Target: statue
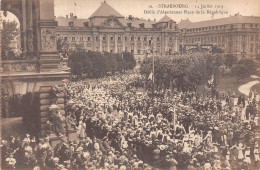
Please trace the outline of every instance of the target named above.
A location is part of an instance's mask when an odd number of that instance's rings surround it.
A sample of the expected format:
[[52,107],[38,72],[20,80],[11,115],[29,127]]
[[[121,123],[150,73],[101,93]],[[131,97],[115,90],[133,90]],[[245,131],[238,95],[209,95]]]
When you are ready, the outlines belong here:
[[51,104],[57,104],[58,94],[60,93],[59,89],[57,85],[56,85],[52,87],[50,92],[50,96]]
[[52,126],[51,130],[55,132],[54,133],[59,137],[62,137],[65,133],[65,127],[64,129],[65,122],[63,117],[59,111],[60,110],[55,109],[53,110],[51,110],[51,114]]

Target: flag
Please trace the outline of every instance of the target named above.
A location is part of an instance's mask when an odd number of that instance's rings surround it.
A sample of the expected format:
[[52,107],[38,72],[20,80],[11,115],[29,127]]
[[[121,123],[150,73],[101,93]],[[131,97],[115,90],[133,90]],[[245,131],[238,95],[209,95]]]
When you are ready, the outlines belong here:
[[74,0],[74,5],[77,6],[76,2]]
[[148,79],[152,80],[153,76],[153,72],[151,72],[148,78]]

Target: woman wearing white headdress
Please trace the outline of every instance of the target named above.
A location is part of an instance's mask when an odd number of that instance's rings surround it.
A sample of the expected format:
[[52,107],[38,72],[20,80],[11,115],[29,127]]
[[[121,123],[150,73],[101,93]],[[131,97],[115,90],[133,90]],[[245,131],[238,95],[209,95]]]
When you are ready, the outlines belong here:
[[255,163],[256,161],[257,163],[260,159],[259,158],[259,146],[257,142],[255,145],[254,152]]
[[245,152],[245,157],[244,161],[248,164],[251,164],[250,151],[250,147],[247,147],[246,151]]

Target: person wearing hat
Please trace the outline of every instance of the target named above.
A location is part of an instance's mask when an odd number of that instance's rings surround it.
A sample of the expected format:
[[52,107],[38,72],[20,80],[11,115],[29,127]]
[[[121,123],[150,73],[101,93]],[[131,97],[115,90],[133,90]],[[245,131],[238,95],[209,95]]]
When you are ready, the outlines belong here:
[[259,150],[259,146],[257,142],[255,143],[254,152],[254,157],[256,165],[259,163],[260,159],[259,158],[259,153],[260,155]]
[[247,147],[245,151],[245,154],[244,163],[245,161],[248,165],[251,164],[250,151],[250,147]]

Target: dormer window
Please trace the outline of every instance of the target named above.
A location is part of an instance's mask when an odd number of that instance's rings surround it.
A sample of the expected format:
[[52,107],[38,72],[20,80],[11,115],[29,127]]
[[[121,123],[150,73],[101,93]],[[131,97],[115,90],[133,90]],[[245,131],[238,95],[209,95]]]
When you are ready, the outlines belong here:
[[139,24],[140,28],[144,28],[144,23],[140,23],[142,24]]
[[70,27],[74,27],[74,22],[72,21],[68,23],[70,24],[69,25]]
[[84,22],[84,26],[87,27],[89,27],[89,22]]

